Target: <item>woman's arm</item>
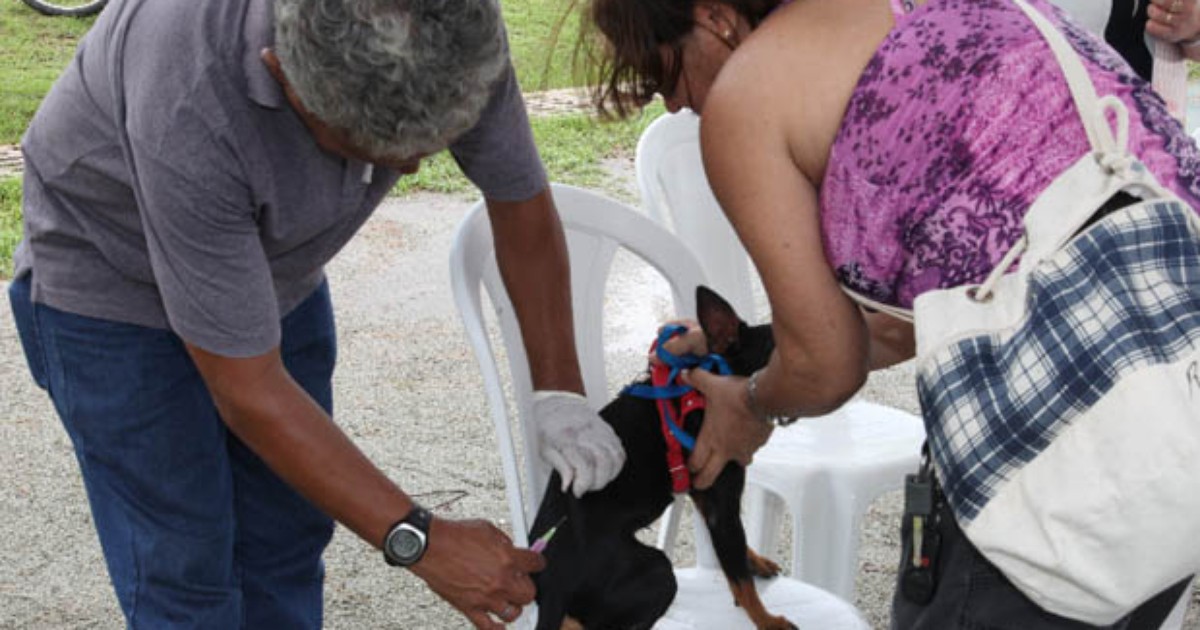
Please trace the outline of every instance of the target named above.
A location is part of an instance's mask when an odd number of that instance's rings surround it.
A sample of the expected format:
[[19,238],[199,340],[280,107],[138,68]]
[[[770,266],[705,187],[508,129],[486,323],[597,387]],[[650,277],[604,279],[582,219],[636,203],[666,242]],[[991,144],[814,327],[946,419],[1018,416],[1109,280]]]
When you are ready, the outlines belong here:
[[[718,199],[759,272],[771,306],[776,349],[758,377],[752,410],[746,380],[692,374],[689,380],[709,397],[709,410],[690,462],[698,488],[708,487],[730,459],[746,463],[771,433],[762,429],[765,415],[819,416],[838,408],[862,386],[868,369],[869,333],[858,308],[841,290],[825,258],[821,237],[817,189],[794,160],[790,142],[790,119],[777,95],[745,93],[758,91],[753,74],[762,70],[742,65],[722,71],[743,73],[737,83],[748,87],[734,99],[731,90],[711,93],[702,121],[701,141],[707,174]],[[746,108],[747,101],[757,103],[753,111]]]
[[882,313],[863,311],[863,317],[869,332],[870,341],[869,360],[869,369],[873,371],[887,368],[915,357],[915,338],[913,324]]

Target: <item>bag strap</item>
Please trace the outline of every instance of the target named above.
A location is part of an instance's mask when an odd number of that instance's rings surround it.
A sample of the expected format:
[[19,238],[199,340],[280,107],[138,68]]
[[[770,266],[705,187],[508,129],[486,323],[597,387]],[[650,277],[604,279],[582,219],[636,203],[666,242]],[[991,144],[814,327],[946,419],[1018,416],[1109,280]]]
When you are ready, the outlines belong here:
[[[1056,207],[1053,220],[1034,216],[1039,210],[1038,202],[1025,214],[1024,233],[978,288],[972,291],[972,298],[980,302],[990,299],[995,286],[1010,269],[1017,258],[1027,252],[1036,260],[1070,238],[1110,196],[1121,190],[1128,190],[1143,198],[1173,196],[1158,184],[1156,180],[1129,150],[1129,113],[1125,103],[1114,95],[1099,97],[1082,61],[1066,38],[1048,18],[1024,0],[1012,0],[1037,28],[1056,59],[1065,79],[1091,148],[1095,166],[1090,170],[1102,179],[1095,207],[1086,202],[1071,205],[1075,209],[1065,215]],[[1077,165],[1059,177],[1081,185],[1087,183],[1086,189],[1090,190],[1096,180],[1078,179]],[[1109,123],[1110,113],[1116,124],[1115,131]]]
[[[1032,7],[1024,0],[1012,0],[1032,22],[1039,31],[1055,56],[1064,75],[1090,144],[1095,152],[1101,155],[1128,155],[1128,139],[1129,119],[1128,112],[1123,102],[1111,95],[1100,98],[1081,60],[1065,37],[1047,17]],[[1109,109],[1116,115],[1117,131],[1116,136],[1108,123],[1106,113]]]
[[899,320],[910,323],[914,323],[914,316],[912,310],[894,306],[882,303],[867,297],[839,283],[840,288],[850,299],[859,305],[871,310],[883,313]]
[[[1030,19],[1050,48],[1063,74],[1096,162],[1111,178],[1108,185],[1112,193],[1127,187],[1139,186],[1143,194],[1165,196],[1171,194],[1163,190],[1129,150],[1129,112],[1123,101],[1113,95],[1099,97],[1084,64],[1067,39],[1049,19],[1024,0],[1011,0]],[[1030,249],[1030,232],[1026,222],[1026,231],[1013,245],[980,286],[972,291],[972,299],[983,301],[990,299],[995,286],[1023,253]],[[878,303],[843,286],[843,291],[857,303],[905,321],[913,321],[912,311]],[[1051,233],[1039,232],[1038,238],[1056,241],[1064,241],[1088,217],[1063,217],[1052,225]],[[1108,120],[1110,111],[1116,123],[1115,133]]]

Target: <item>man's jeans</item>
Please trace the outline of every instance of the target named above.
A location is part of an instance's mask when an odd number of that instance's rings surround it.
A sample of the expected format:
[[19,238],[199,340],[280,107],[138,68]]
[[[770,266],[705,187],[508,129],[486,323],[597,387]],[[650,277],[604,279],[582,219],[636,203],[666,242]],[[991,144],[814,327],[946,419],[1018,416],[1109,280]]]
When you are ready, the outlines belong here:
[[[282,482],[226,428],[181,340],[171,332],[71,314],[31,302],[29,274],[11,283],[9,293],[15,319],[33,378],[49,395],[73,443],[111,580],[130,628],[320,628],[322,620],[323,551],[332,536],[333,522]],[[282,357],[291,376],[328,412],[332,407],[331,379],[337,351],[328,286],[323,286],[283,319]]]

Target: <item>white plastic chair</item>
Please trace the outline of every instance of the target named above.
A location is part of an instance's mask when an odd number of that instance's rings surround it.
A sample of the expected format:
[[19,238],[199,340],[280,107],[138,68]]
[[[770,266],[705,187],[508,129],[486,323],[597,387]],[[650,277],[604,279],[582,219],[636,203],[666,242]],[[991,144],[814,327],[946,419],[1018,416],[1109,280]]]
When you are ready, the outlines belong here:
[[[527,532],[548,478],[549,467],[537,457],[536,436],[528,422],[532,394],[531,381],[519,327],[496,265],[490,223],[482,201],[467,214],[458,229],[451,251],[451,280],[455,301],[480,368],[500,451],[514,537],[519,545],[527,545]],[[556,184],[552,190],[568,241],[576,341],[589,403],[598,410],[606,401],[608,386],[602,341],[604,295],[613,258],[619,248],[633,253],[661,273],[670,285],[676,310],[683,315],[694,316],[694,288],[705,280],[692,254],[674,236],[626,205],[585,190]],[[722,573],[703,566],[676,570],[679,591],[674,603],[656,627],[669,629],[700,628],[752,628],[747,615],[735,606]],[[850,604],[816,587],[783,577],[759,581],[759,592],[769,611],[786,616],[800,627],[865,630],[868,626]],[[501,376],[485,324],[482,296],[484,290],[492,303],[508,360],[516,415],[524,445],[524,481],[514,441]],[[532,627],[536,618],[528,609],[518,622],[518,627]],[[660,322],[647,322],[650,331]]]
[[[901,488],[904,474],[916,470],[925,433],[922,420],[904,411],[855,400],[826,417],[804,419],[775,433],[749,466],[745,517],[749,542],[754,549],[774,550],[784,508],[793,518],[792,576],[854,601],[862,516],[872,501],[885,492]],[[699,258],[712,287],[727,297],[745,320],[753,321],[752,270],[748,256],[715,199],[703,169],[699,145],[699,117],[687,111],[660,116],[643,132],[636,149],[636,171],[643,205],[657,221],[672,228]]]
[[672,231],[697,255],[712,288],[722,295],[747,322],[756,322],[755,304],[752,291],[752,272],[746,253],[714,196],[704,172],[699,146],[699,118],[688,109],[676,114],[665,114],[657,119],[643,132],[636,150],[636,175],[643,206],[652,218]]

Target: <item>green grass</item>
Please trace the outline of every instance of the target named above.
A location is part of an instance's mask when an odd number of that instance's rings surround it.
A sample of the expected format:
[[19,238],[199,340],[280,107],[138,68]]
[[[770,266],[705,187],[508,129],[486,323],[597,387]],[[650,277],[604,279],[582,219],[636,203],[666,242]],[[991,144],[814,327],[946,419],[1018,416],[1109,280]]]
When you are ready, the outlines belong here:
[[[17,144],[40,102],[74,53],[78,40],[95,20],[41,16],[17,0],[0,0],[0,108],[0,144]],[[644,127],[663,110],[661,104],[652,106],[642,117],[620,122],[603,124],[583,114],[532,119],[534,134],[551,180],[615,192],[614,177],[604,164],[605,159],[629,158]],[[578,23],[572,0],[506,0],[502,3],[514,64],[523,90],[530,91],[576,86],[572,65]],[[425,161],[419,174],[401,179],[395,193],[430,192],[473,194],[471,186],[446,152]],[[12,251],[20,237],[20,179],[0,180],[0,280],[10,275]]]
[[578,12],[572,10],[573,0],[506,0],[501,3],[507,29],[512,57],[522,89],[528,91],[538,91],[578,85],[571,66],[578,27]]
[[[536,143],[551,180],[586,187],[604,189],[614,193],[614,182],[611,173],[604,167],[603,160],[611,158],[627,158],[633,155],[639,135],[650,122],[665,111],[661,103],[656,101],[638,117],[619,122],[600,122],[585,114],[580,114],[532,119],[531,123]],[[461,173],[447,151],[424,161],[418,174],[401,179],[395,190],[396,195],[412,192],[466,193],[472,191],[472,186]]]
[[20,207],[21,187],[19,178],[0,179],[0,279],[8,278],[12,272],[12,253],[21,236],[21,211]]
[[78,40],[92,24],[94,17],[84,18],[49,17],[40,15],[17,0],[0,0],[0,87],[0,144],[16,144],[38,105],[53,82],[72,57]]
[[[78,40],[92,24],[95,18],[43,17],[17,0],[0,0],[0,87],[0,144],[16,144],[38,105],[53,82],[72,57]],[[577,23],[574,14],[565,19],[572,3],[564,0],[506,0],[503,5],[512,53],[519,80],[525,91],[574,86],[571,66]],[[554,33],[563,24],[556,40]]]

